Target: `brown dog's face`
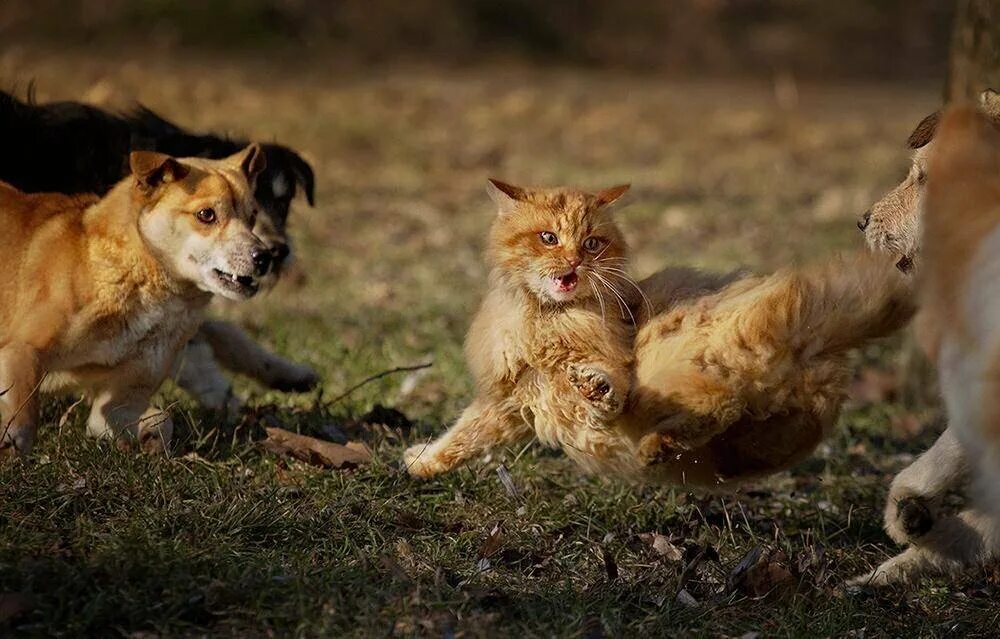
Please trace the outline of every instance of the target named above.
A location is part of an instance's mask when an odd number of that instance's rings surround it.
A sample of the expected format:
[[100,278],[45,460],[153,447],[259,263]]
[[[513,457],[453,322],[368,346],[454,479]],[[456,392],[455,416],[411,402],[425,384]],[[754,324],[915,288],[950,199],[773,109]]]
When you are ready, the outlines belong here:
[[[922,120],[908,138],[907,145],[913,150],[910,170],[903,181],[872,206],[858,221],[858,227],[864,232],[868,245],[873,249],[887,252],[898,259],[897,266],[906,273],[912,270],[916,256],[920,248],[922,209],[927,179],[927,160],[934,146],[934,138],[942,112],[935,112]],[[981,94],[979,107],[995,124],[1000,125],[1000,94],[988,89]]]
[[143,205],[139,220],[140,233],[156,256],[178,280],[193,284],[201,290],[237,300],[252,297],[260,288],[262,279],[271,269],[272,255],[253,231],[258,213],[258,205],[253,194],[254,180],[264,167],[264,157],[259,146],[253,145],[236,155],[220,160],[189,158],[179,160],[160,153],[140,151],[131,153],[130,163],[135,180],[134,195]]

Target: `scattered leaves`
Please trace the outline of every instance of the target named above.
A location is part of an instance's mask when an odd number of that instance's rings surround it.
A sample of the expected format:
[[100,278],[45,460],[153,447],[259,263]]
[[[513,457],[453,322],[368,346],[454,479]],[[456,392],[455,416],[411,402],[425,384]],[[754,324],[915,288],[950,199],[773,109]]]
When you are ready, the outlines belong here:
[[504,540],[503,531],[503,521],[498,521],[494,526],[481,545],[477,554],[477,560],[476,567],[477,571],[482,572],[488,570],[491,564],[491,558],[495,556],[501,548]]
[[732,591],[737,591],[751,597],[762,597],[791,586],[795,583],[795,578],[787,566],[788,562],[787,556],[782,551],[771,551],[759,545],[749,551],[740,561],[729,575],[728,588]]

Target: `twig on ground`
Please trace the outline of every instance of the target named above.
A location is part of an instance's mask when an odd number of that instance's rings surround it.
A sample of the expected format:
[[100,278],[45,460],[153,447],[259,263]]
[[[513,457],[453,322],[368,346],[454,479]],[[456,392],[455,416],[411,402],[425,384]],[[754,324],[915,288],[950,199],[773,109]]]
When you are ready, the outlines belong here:
[[332,399],[329,403],[334,404],[346,398],[355,391],[369,383],[395,373],[415,371],[431,367],[433,363],[424,363],[417,365],[398,367],[386,370],[370,376],[356,384]]

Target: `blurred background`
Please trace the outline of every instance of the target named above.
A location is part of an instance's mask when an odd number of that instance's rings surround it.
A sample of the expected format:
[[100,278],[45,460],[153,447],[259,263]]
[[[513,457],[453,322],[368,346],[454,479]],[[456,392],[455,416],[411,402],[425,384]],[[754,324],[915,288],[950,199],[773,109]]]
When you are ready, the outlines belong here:
[[209,51],[266,49],[333,58],[340,62],[416,62],[462,66],[500,59],[536,63],[665,72],[678,75],[791,73],[867,79],[923,79],[942,75],[955,2],[943,0],[845,0],[834,3],[796,0],[543,0],[337,0],[201,0],[6,0],[0,10],[0,38],[6,43],[27,40],[65,46],[115,46],[131,44],[162,51],[179,48]]

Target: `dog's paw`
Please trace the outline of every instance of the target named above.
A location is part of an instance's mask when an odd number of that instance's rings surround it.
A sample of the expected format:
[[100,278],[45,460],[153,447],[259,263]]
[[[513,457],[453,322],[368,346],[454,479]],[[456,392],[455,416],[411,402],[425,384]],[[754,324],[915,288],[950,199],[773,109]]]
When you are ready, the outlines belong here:
[[617,414],[621,412],[624,403],[620,393],[616,391],[608,375],[599,369],[583,364],[572,363],[567,366],[567,376],[572,386],[576,389],[590,402],[608,414]]
[[[33,427],[12,425],[8,425],[3,428],[3,433],[0,437],[0,461],[14,459],[29,454],[34,445],[35,433]],[[0,426],[3,426],[1,421]]]
[[936,518],[931,504],[925,499],[919,496],[913,495],[905,497],[898,497],[891,494],[887,500],[884,516],[884,524],[887,534],[895,541],[900,544],[906,544],[926,534],[933,528]]
[[447,470],[441,462],[437,459],[433,447],[427,443],[422,443],[409,447],[403,454],[403,463],[404,469],[410,476],[422,479],[426,479],[442,473]]
[[297,364],[288,362],[279,375],[275,376],[270,386],[275,389],[284,392],[306,392],[314,389],[320,383],[320,378],[317,372],[312,368],[303,364]]

